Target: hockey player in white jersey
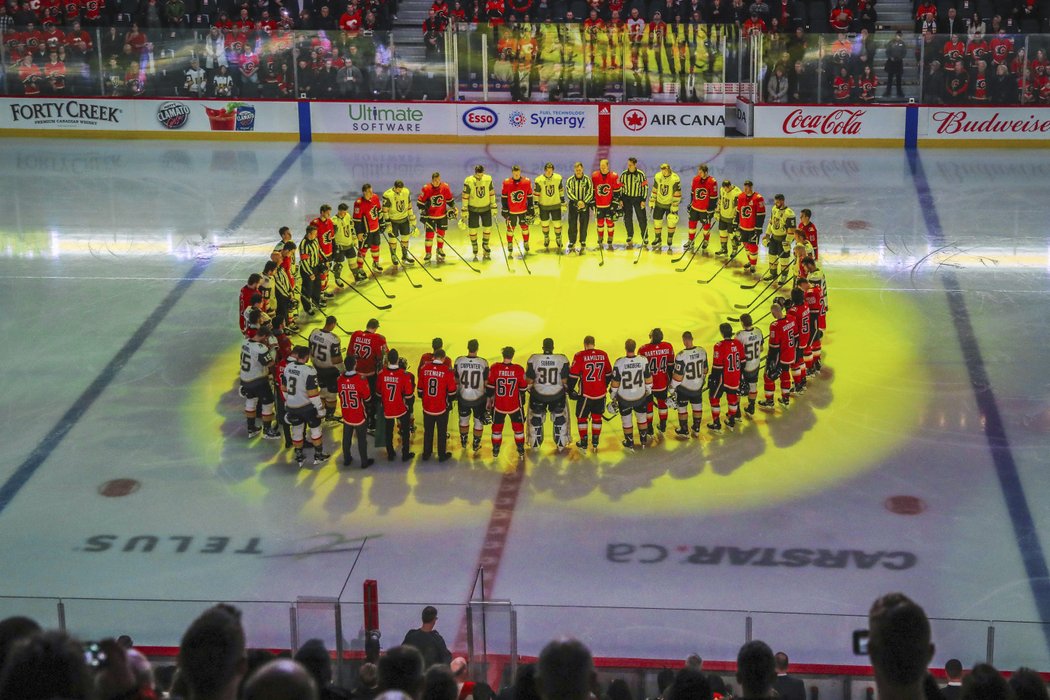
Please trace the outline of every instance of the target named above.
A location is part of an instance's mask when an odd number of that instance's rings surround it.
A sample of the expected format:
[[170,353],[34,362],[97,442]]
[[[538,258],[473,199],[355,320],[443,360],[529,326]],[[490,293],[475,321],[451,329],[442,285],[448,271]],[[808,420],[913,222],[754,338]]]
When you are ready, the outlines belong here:
[[[693,437],[698,436],[702,422],[703,398],[703,390],[708,371],[708,360],[706,349],[693,345],[693,337],[690,331],[682,333],[683,349],[676,355],[672,375],[671,387],[675,397],[678,412],[679,426],[675,431],[676,435],[686,437],[692,433]],[[688,422],[691,413],[691,427]]]
[[569,427],[566,400],[567,385],[569,374],[569,360],[564,354],[554,354],[554,340],[546,337],[542,343],[542,353],[531,355],[526,364],[526,376],[529,388],[529,417],[527,440],[531,448],[539,447],[543,440],[543,429],[546,413],[550,411],[553,430],[553,436],[559,451],[569,445]]
[[636,354],[636,342],[629,338],[625,343],[626,355],[616,360],[614,364],[610,389],[621,416],[624,433],[623,445],[627,448],[634,448],[634,433],[631,414],[634,413],[643,446],[648,441],[647,428],[647,412],[653,380],[647,359]]
[[263,434],[266,439],[280,439],[280,434],[274,425],[274,416],[275,398],[270,379],[270,373],[273,363],[273,358],[268,343],[270,332],[269,326],[262,326],[252,339],[248,339],[241,345],[240,360],[240,392],[245,400],[245,412],[249,439],[258,436],[261,431],[256,422],[257,410],[260,414],[264,427]]
[[296,346],[289,357],[281,379],[285,394],[285,419],[290,427],[296,462],[300,468],[304,466],[304,433],[307,426],[310,431],[310,439],[313,446],[314,465],[319,464],[331,457],[323,449],[321,422],[324,409],[317,380],[316,370],[306,364],[310,356],[310,349],[305,346]]
[[325,410],[322,416],[325,420],[338,421],[337,409],[338,379],[343,370],[343,360],[340,338],[333,332],[337,325],[336,317],[328,315],[324,326],[311,332],[308,340],[312,362],[317,374],[317,379]]
[[764,344],[764,337],[761,331],[753,328],[753,321],[749,313],[741,314],[740,321],[743,328],[734,337],[743,345],[745,352],[745,357],[741,375],[740,396],[747,395],[748,403],[743,409],[747,415],[754,416],[758,389],[759,370]]
[[477,339],[472,339],[467,343],[468,354],[457,358],[453,365],[458,387],[458,404],[460,439],[462,447],[466,448],[472,415],[474,419],[472,448],[475,452],[480,449],[487,402],[486,387],[489,371],[488,362],[477,355],[479,346]]

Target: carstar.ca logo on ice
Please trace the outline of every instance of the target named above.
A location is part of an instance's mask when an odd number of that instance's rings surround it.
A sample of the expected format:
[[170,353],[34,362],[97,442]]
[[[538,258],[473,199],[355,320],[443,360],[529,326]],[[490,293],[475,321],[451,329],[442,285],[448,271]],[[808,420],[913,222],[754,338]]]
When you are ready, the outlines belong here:
[[633,108],[624,113],[623,119],[623,123],[626,128],[631,131],[639,131],[645,128],[648,122],[648,118],[645,112],[639,109]]

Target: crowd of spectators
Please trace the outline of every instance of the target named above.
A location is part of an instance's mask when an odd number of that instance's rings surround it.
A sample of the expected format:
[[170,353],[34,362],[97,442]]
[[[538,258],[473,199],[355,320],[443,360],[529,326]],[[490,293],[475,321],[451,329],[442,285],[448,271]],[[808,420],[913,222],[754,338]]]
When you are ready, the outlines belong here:
[[[486,683],[472,681],[466,658],[453,658],[435,627],[438,612],[431,605],[424,609],[421,628],[409,631],[402,645],[388,650],[375,661],[361,664],[353,687],[342,688],[333,677],[332,656],[320,640],[309,640],[294,655],[248,649],[238,609],[222,603],[205,611],[188,627],[181,640],[177,665],[154,668],[127,637],[84,645],[61,631],[43,631],[33,620],[19,616],[0,621],[0,700],[155,700],[160,697],[193,700],[525,700],[634,700],[628,683],[618,678],[601,687],[589,649],[577,639],[556,639],[545,646],[535,664],[521,665],[515,678],[497,693]],[[945,665],[947,684],[942,688],[928,671],[934,650],[929,622],[922,608],[902,594],[896,593],[877,598],[869,614],[869,654],[878,697],[902,700],[1050,700],[1047,688],[1038,672],[1021,667],[1007,679],[989,664],[977,664],[965,675],[961,663],[954,658]],[[757,640],[745,643],[736,655],[735,689],[719,674],[704,672],[701,656],[692,653],[677,670],[665,669],[658,674],[658,695],[651,700],[705,700],[777,698],[784,700],[806,700],[805,682],[790,675],[788,656]]]

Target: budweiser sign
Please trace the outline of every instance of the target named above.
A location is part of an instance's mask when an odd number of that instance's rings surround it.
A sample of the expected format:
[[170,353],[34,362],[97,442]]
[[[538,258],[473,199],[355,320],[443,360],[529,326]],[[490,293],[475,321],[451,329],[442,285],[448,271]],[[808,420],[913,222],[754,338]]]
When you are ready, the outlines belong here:
[[782,128],[784,134],[837,135],[850,136],[859,134],[863,123],[862,118],[867,112],[862,109],[839,109],[818,113],[807,113],[802,109],[795,109],[784,119]]
[[1030,113],[1024,118],[1004,118],[1001,112],[987,109],[977,110],[960,110],[931,111],[931,119],[937,135],[955,135],[959,134],[976,135],[1013,135],[1044,134],[1050,132],[1050,119],[1041,119]]

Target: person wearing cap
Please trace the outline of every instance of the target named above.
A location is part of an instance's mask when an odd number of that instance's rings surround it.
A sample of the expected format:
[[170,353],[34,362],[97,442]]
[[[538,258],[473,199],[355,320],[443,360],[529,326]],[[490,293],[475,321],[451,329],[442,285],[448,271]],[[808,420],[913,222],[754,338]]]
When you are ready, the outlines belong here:
[[739,228],[740,238],[746,250],[749,259],[743,271],[756,273],[759,237],[764,227],[766,214],[763,196],[753,190],[753,183],[749,180],[745,180],[743,191],[737,198],[737,224]]
[[371,392],[373,410],[369,411],[368,422],[368,431],[373,432],[375,428],[376,413],[375,406],[378,400],[376,394],[377,368],[382,363],[387,351],[386,338],[377,332],[379,328],[379,321],[375,318],[368,320],[365,330],[360,330],[352,333],[348,343],[348,354],[357,357],[357,370],[366,380],[369,384]]
[[[719,237],[720,241],[720,249],[715,255],[735,257],[739,249],[739,238],[736,234],[736,203],[742,191],[737,187],[728,178],[723,180],[718,196]],[[730,236],[733,236],[733,250],[731,256],[726,246]]]
[[663,163],[654,179],[654,183],[650,200],[650,205],[653,211],[654,231],[654,249],[659,250],[661,246],[662,228],[665,221],[667,226],[667,238],[668,252],[671,251],[675,231],[679,218],[678,213],[682,196],[680,176],[672,170],[669,164]]
[[486,173],[483,165],[479,164],[474,167],[474,173],[465,179],[462,192],[462,207],[460,211],[459,224],[461,228],[466,223],[475,261],[478,259],[478,228],[481,227],[484,259],[491,260],[491,250],[489,244],[494,216],[497,209],[496,197],[491,175]]
[[637,158],[629,156],[626,170],[622,171],[619,178],[623,208],[624,222],[627,237],[626,241],[628,249],[633,247],[634,227],[634,218],[637,218],[640,233],[644,244],[648,241],[648,227],[646,209],[646,202],[649,192],[648,181],[645,173],[637,167]]
[[555,237],[556,249],[559,254],[563,253],[562,232],[562,212],[566,207],[566,200],[562,176],[555,172],[555,167],[553,163],[547,162],[544,167],[544,172],[534,179],[534,191],[537,201],[538,217],[544,241],[544,248],[549,250],[550,242],[550,229],[552,224]]
[[763,238],[768,247],[768,260],[769,269],[766,279],[771,280],[777,277],[779,271],[781,284],[786,284],[791,263],[791,248],[788,238],[794,237],[796,229],[796,217],[794,211],[786,205],[785,195],[777,192],[774,196],[774,206],[770,214],[768,227]]

